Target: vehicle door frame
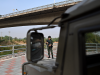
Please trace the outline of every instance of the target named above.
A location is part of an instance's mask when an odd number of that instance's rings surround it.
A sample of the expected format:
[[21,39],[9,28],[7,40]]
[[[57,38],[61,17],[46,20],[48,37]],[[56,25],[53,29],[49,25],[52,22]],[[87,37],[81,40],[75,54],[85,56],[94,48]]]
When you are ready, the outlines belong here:
[[[67,42],[65,52],[65,57],[63,67],[63,71],[62,75],[85,75],[87,74],[86,67],[86,57],[84,49],[85,51],[85,45],[83,44],[84,40],[83,39],[82,41],[83,37],[82,35],[78,35],[82,32],[80,30],[84,28],[84,29],[88,28],[92,28],[90,27],[93,26],[95,27],[99,25],[100,27],[100,11],[94,11],[96,12],[92,12],[85,15],[79,17],[75,19],[71,20],[68,22],[69,28]],[[82,47],[83,45],[84,47],[84,48]]]

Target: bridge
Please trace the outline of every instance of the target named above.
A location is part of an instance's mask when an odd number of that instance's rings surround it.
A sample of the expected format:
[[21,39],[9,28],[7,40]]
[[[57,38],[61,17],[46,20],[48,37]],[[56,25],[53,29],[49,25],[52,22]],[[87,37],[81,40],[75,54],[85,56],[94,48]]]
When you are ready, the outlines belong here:
[[[59,3],[51,4],[47,5],[38,7],[25,10],[17,12],[4,15],[3,14],[0,18],[0,28],[9,27],[21,26],[30,25],[44,25],[50,23],[50,21],[51,21],[55,18],[59,16],[66,10],[70,7],[82,1],[83,0],[79,0],[73,1],[75,0],[68,0],[70,1],[57,2]],[[60,19],[56,20],[53,24],[57,24],[58,23]]]

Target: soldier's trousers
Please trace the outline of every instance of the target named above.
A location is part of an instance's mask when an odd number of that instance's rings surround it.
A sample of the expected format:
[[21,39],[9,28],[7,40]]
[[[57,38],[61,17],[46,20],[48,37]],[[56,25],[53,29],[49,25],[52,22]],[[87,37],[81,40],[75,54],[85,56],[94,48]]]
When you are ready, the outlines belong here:
[[51,47],[48,47],[48,54],[50,57],[50,52],[51,50],[51,54],[53,57],[53,52]]

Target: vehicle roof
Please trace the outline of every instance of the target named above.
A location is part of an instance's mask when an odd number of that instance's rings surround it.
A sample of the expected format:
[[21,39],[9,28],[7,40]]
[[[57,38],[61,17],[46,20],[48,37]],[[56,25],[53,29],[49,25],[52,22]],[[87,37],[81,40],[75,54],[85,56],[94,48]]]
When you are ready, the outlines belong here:
[[[64,18],[65,19],[66,18],[67,20],[80,15],[89,11],[93,10],[97,8],[100,8],[100,1],[98,0],[83,0],[83,1],[73,6],[66,10],[63,14],[68,14],[67,15],[68,16]],[[64,16],[66,15],[64,15],[62,15]],[[62,19],[62,20],[63,20],[64,19]]]

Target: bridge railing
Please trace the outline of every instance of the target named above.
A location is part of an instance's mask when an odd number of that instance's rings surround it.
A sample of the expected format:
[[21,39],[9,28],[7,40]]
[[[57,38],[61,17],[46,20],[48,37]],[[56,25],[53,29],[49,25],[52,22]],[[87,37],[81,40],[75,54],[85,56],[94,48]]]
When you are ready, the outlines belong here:
[[67,0],[69,1],[64,1],[60,2],[53,4],[55,3],[47,5],[33,8],[25,10],[12,13],[4,15],[1,15],[0,18],[1,19],[7,18],[20,15],[31,13],[45,10],[50,9],[57,8],[55,7],[59,7],[63,6],[61,7],[66,6],[72,3],[76,4],[76,2],[79,2],[83,0]]

